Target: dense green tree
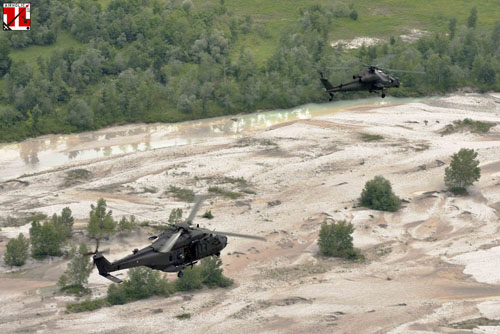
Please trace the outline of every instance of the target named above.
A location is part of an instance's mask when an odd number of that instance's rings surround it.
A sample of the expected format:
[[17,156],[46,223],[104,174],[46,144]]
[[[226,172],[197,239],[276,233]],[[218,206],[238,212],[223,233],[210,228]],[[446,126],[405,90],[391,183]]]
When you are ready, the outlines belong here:
[[68,114],[67,119],[70,124],[74,125],[78,129],[82,130],[91,129],[93,124],[93,119],[94,115],[88,104],[84,100],[80,99],[73,99],[68,106]]
[[29,239],[26,239],[22,233],[20,233],[17,238],[10,239],[6,246],[6,251],[4,255],[4,261],[6,265],[13,266],[20,266],[24,265],[28,257],[29,243]]
[[457,19],[455,18],[453,18],[449,20],[449,26],[448,24],[449,32],[449,39],[452,40],[454,39],[456,31]]
[[96,239],[107,237],[115,232],[116,223],[113,219],[111,210],[107,210],[107,205],[105,200],[102,198],[97,201],[97,206],[91,205],[90,218],[87,229],[88,231],[89,237]]
[[62,256],[61,248],[62,240],[59,233],[56,228],[50,221],[45,221],[42,225],[38,221],[34,221],[29,231],[30,235],[30,239],[32,247],[32,256],[39,259],[48,256]]
[[391,185],[388,180],[381,176],[376,176],[375,178],[367,182],[366,183],[361,195],[360,202],[361,205],[375,210],[388,211],[396,211],[400,208],[401,202],[399,198],[393,193]]
[[354,231],[354,225],[343,220],[338,222],[333,222],[329,224],[327,222],[323,222],[319,233],[318,245],[320,250],[320,254],[324,256],[331,256],[351,258],[355,258],[357,254],[353,246],[353,241],[352,234]]
[[176,280],[175,283],[176,290],[181,291],[188,291],[202,288],[201,267],[199,266],[195,266],[190,269],[183,270],[183,276]]
[[471,185],[480,178],[479,160],[477,158],[478,153],[472,149],[461,148],[457,153],[453,154],[450,166],[446,167],[444,181],[449,190],[457,194],[462,194],[466,193],[466,187]]
[[12,62],[11,58],[9,57],[10,49],[9,44],[8,46],[8,41],[4,39],[0,39],[0,43],[2,46],[2,48],[0,48],[0,77],[1,77],[6,74],[9,70],[11,66]]
[[470,28],[474,28],[476,27],[477,19],[477,8],[475,7],[473,7],[470,12],[467,22],[467,26]]

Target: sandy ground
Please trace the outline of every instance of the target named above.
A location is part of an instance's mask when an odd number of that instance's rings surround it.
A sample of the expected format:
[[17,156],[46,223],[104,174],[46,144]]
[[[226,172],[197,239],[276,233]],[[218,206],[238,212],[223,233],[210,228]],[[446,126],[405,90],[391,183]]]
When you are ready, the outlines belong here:
[[[156,333],[160,331],[194,333],[500,333],[500,327],[484,326],[471,330],[451,328],[451,324],[480,317],[500,320],[500,239],[498,234],[500,202],[500,125],[483,135],[466,132],[443,136],[439,132],[454,120],[466,118],[496,122],[500,121],[500,98],[498,94],[456,95],[421,103],[411,103],[385,107],[362,106],[325,116],[283,123],[239,139],[219,139],[205,143],[163,148],[74,163],[22,178],[24,182],[3,182],[0,191],[0,217],[27,215],[32,212],[52,214],[69,205],[78,221],[77,226],[84,226],[91,203],[104,196],[116,217],[130,213],[165,221],[172,208],[182,207],[186,215],[189,206],[163,193],[171,185],[188,188],[202,194],[222,176],[245,178],[254,192],[236,200],[211,197],[200,211],[211,210],[216,219],[209,221],[197,217],[197,222],[206,227],[265,236],[268,242],[231,238],[222,254],[225,273],[237,283],[229,289],[209,289],[163,298],[155,298],[78,314],[65,314],[65,304],[76,299],[58,293],[54,285],[67,264],[63,259],[30,260],[20,271],[0,266],[0,333]],[[355,225],[354,243],[368,259],[364,264],[317,257],[317,237],[321,222],[326,219],[347,219]],[[466,197],[454,197],[444,191],[443,176],[451,155],[464,146],[478,150],[483,175]],[[403,208],[394,214],[355,207],[365,182],[381,174],[390,180],[397,195],[405,200]],[[117,236],[101,245],[112,249],[108,259],[114,260],[147,243],[151,231],[145,229],[130,236]],[[91,172],[91,178],[75,185],[65,182],[68,170],[82,168]],[[89,278],[94,297],[102,296],[110,282],[94,273]],[[20,232],[27,233],[29,225],[16,228],[8,227],[1,230],[0,255],[4,253],[7,240]],[[385,139],[375,142],[363,142],[360,133],[381,134]],[[219,186],[239,192],[238,185],[227,183]],[[174,317],[182,313],[191,313],[191,319],[181,320]]]

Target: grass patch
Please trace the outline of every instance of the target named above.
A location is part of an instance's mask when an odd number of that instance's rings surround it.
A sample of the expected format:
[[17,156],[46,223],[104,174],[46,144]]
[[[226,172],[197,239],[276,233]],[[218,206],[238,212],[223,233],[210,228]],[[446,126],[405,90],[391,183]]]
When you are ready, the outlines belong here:
[[364,133],[362,134],[361,135],[361,139],[366,142],[376,141],[383,140],[384,138],[384,137],[380,135],[377,135]]
[[175,317],[180,320],[190,319],[191,318],[191,314],[189,313],[184,313],[180,314],[175,316]]
[[480,326],[496,326],[500,325],[500,320],[489,319],[484,317],[480,317],[480,318],[471,319],[456,323],[450,324],[451,327],[457,329],[467,329],[471,330]]
[[497,124],[493,122],[476,121],[468,118],[461,120],[457,120],[452,123],[447,125],[443,131],[442,134],[446,135],[458,132],[467,131],[474,133],[486,133],[493,127]]
[[210,193],[232,199],[236,199],[242,196],[241,195],[240,193],[230,191],[219,187],[213,186],[208,188],[208,192]]
[[188,202],[193,202],[195,198],[195,194],[194,194],[193,190],[174,186],[170,186],[169,190],[168,190],[164,193],[173,195],[175,198],[181,201]]
[[70,285],[60,288],[61,292],[78,296],[82,296],[89,293],[89,289],[84,287],[81,285]]
[[68,304],[66,305],[66,309],[68,313],[77,313],[81,312],[92,311],[103,307],[110,306],[106,299],[98,299],[94,300],[86,300],[82,302],[78,303]]

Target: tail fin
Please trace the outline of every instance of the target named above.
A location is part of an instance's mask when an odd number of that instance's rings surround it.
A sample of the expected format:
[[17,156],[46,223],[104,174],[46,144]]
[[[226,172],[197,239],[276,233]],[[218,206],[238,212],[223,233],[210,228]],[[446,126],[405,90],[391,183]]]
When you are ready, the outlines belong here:
[[329,82],[327,78],[324,77],[322,72],[319,74],[321,75],[320,79],[322,83],[326,89],[326,90],[330,90],[334,88],[334,86]]
[[122,281],[118,278],[109,274],[109,271],[112,271],[112,266],[110,262],[101,254],[103,253],[97,253],[94,257],[94,262],[98,269],[100,275],[116,283],[121,283]]

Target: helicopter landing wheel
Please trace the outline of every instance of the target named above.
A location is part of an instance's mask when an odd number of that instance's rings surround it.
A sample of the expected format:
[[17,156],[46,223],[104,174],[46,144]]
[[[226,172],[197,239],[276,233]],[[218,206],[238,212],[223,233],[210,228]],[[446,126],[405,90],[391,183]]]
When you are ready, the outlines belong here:
[[183,272],[181,271],[180,270],[177,274],[178,278],[182,278],[183,276]]
[[386,94],[384,93],[382,93],[381,96],[383,98],[385,98]]

